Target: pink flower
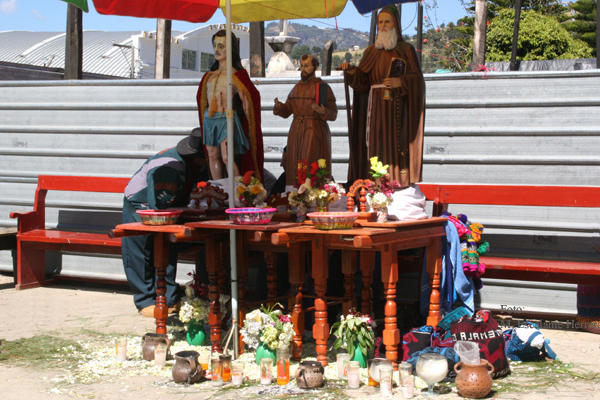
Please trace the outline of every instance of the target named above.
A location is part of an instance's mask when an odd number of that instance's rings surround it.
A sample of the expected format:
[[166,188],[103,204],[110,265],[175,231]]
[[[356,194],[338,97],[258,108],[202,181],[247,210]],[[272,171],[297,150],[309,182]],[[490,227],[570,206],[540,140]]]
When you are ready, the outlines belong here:
[[284,323],[291,322],[291,317],[288,315],[279,315],[278,317],[280,322]]

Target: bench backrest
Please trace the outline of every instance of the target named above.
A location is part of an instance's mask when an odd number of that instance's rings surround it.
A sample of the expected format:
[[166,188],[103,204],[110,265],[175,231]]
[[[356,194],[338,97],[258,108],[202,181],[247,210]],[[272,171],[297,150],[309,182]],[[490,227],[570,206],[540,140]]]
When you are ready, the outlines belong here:
[[43,228],[45,223],[45,199],[48,191],[63,191],[105,193],[123,193],[126,186],[130,178],[86,176],[68,176],[40,175],[38,178],[38,184],[35,195],[34,206],[34,210],[37,214],[36,223],[37,230]]

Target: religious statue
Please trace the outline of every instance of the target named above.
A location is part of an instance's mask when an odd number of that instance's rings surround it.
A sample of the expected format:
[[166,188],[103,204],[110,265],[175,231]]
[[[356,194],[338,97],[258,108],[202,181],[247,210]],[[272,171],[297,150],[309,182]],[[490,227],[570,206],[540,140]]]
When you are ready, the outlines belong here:
[[335,121],[338,112],[335,97],[329,85],[314,75],[319,64],[318,60],[310,55],[304,55],[301,59],[300,65],[301,69],[301,79],[290,92],[285,103],[280,102],[276,97],[273,113],[287,119],[293,113],[293,119],[287,139],[286,176],[286,185],[295,185],[295,171],[297,167],[298,160],[305,159],[309,165],[320,159],[326,159],[326,165],[331,165],[331,133],[326,121]]
[[[226,35],[225,30],[219,30],[212,38],[215,60],[210,71],[205,74],[201,80],[197,96],[200,124],[206,149],[211,176],[215,180],[224,178],[228,159],[227,152],[227,124],[226,115],[227,99],[226,90],[227,86],[226,73]],[[248,171],[255,171],[254,176],[263,181],[264,155],[260,113],[260,94],[251,81],[247,72],[241,64],[238,40],[232,32],[233,104],[234,136],[234,153],[235,157],[234,170],[235,176],[243,175]]]
[[425,110],[425,83],[415,49],[409,44],[403,41],[399,21],[399,14],[395,5],[389,5],[380,10],[377,22],[378,32],[375,44],[366,49],[357,68],[345,62],[340,66],[349,76],[349,84],[354,90],[352,127],[349,139],[350,145],[350,153],[348,181],[367,178],[370,158],[376,156],[384,164],[389,165],[390,179],[398,181],[403,188],[422,180],[422,163]]

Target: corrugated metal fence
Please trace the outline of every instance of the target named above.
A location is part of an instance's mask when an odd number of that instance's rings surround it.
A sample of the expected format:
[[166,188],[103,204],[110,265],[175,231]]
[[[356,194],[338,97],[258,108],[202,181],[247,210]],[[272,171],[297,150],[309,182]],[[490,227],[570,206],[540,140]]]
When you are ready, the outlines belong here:
[[[427,107],[424,164],[424,181],[430,183],[533,184],[544,185],[597,185],[600,178],[600,70],[561,72],[493,72],[486,76],[479,73],[427,75]],[[163,149],[174,145],[199,123],[195,101],[198,80],[147,80],[143,81],[0,82],[0,226],[15,226],[15,221],[9,219],[10,212],[31,208],[38,174],[93,175],[130,177],[148,157]],[[497,254],[532,254],[542,257],[599,261],[599,210],[563,210],[548,208],[455,206],[450,211],[463,213],[486,227],[484,234]],[[50,226],[86,225],[92,229],[117,223],[120,219],[121,195],[82,195],[49,193],[47,200],[47,220]],[[261,92],[266,167],[277,176],[281,171],[279,164],[290,121],[271,115],[274,98],[285,99],[296,79],[263,79],[254,81]],[[574,311],[573,285],[545,285],[558,290],[538,292],[543,285],[510,286],[512,304],[531,304],[530,308]],[[330,124],[333,136],[333,176],[344,182],[347,171],[348,149],[344,89],[341,77],[327,78],[334,91],[340,111],[337,120]],[[95,275],[123,275],[119,259],[66,255],[60,258],[50,253],[50,264],[66,273],[73,272]],[[490,281],[482,293],[481,306],[500,304],[503,289],[496,289]],[[0,269],[13,268],[9,253],[1,252]],[[414,297],[414,285],[407,285],[405,297]]]

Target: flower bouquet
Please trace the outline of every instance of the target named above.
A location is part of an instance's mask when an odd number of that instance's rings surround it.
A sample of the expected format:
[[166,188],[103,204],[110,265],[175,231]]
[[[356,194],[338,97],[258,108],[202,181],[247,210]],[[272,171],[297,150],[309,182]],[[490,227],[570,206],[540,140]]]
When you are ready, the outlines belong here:
[[381,161],[378,160],[378,157],[370,157],[371,169],[370,173],[374,181],[367,186],[369,202],[372,208],[378,212],[378,222],[385,222],[387,219],[387,207],[393,203],[393,194],[396,188],[400,188],[400,184],[396,180],[391,180],[388,172],[387,171],[389,165],[383,165]]
[[294,334],[293,326],[290,315],[282,315],[281,310],[275,310],[274,307],[280,304],[276,304],[272,307],[262,307],[247,314],[240,332],[243,336],[243,340],[249,347],[257,350],[256,355],[257,364],[260,364],[260,358],[272,358],[275,363],[276,357],[274,352],[278,349],[285,349],[289,347]]
[[[333,202],[339,200],[340,196],[346,194],[343,187],[331,179],[331,172],[326,170],[326,162],[324,158],[317,161],[310,164],[311,170],[309,174],[305,172],[302,174],[298,173],[297,191],[298,195],[304,195],[308,204],[316,203],[317,209],[320,212],[328,210],[328,205]],[[290,194],[291,199],[294,193]]]
[[259,179],[253,176],[254,171],[247,171],[243,177],[236,178],[236,191],[237,195],[235,202],[236,207],[261,207],[266,206],[264,202],[267,197],[267,192]]
[[306,219],[307,209],[311,205],[312,201],[309,197],[310,192],[304,187],[300,189],[307,179],[307,170],[308,166],[305,159],[300,159],[296,168],[296,183],[294,188],[288,196],[288,201],[291,207],[296,207],[297,218],[297,222],[302,222]]
[[342,347],[346,347],[350,356],[351,360],[359,361],[362,367],[366,367],[367,352],[373,348],[375,340],[375,330],[376,324],[370,316],[360,314],[353,309],[345,318],[342,314],[340,321],[332,325],[330,333],[336,336],[334,346],[336,350]]
[[191,272],[187,274],[192,277],[192,281],[185,284],[185,295],[182,299],[179,314],[179,318],[182,323],[186,324],[186,338],[189,344],[194,345],[203,345],[206,339],[206,334],[204,331],[204,322],[208,321],[210,301],[208,297],[209,289],[207,285],[202,285],[198,277],[195,273]]

